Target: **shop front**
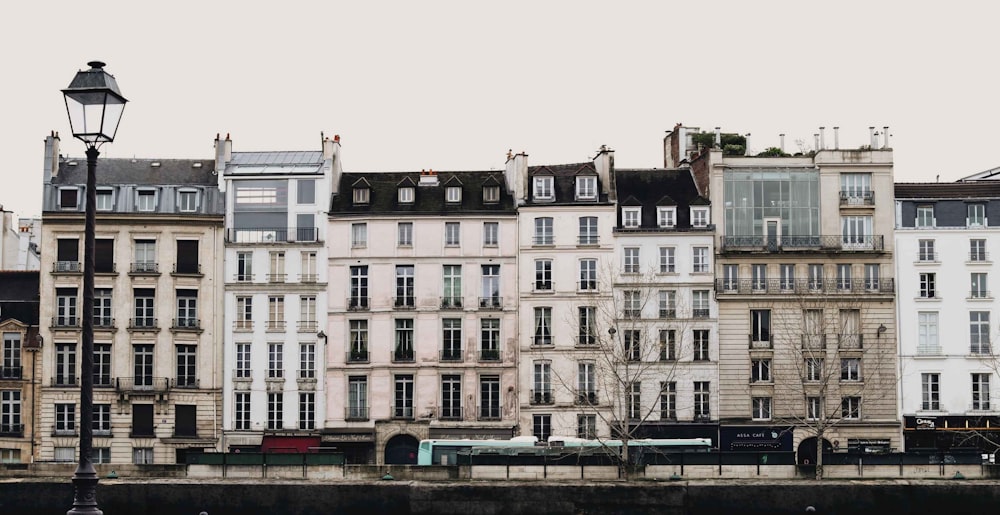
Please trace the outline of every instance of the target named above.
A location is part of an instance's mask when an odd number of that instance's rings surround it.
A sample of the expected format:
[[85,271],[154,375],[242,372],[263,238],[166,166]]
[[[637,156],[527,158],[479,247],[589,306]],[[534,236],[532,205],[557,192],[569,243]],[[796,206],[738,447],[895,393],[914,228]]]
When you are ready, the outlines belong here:
[[374,431],[370,429],[338,429],[325,429],[320,438],[320,445],[324,452],[340,452],[344,454],[346,464],[375,464],[375,438]]

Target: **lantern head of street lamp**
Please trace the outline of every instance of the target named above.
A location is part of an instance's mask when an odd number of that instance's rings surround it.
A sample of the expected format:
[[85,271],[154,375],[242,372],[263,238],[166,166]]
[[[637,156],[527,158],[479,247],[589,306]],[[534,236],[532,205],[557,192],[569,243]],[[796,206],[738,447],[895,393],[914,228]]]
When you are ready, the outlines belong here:
[[104,70],[105,63],[98,61],[88,62],[90,69],[77,72],[70,85],[63,92],[73,136],[83,141],[90,147],[96,147],[103,143],[113,141],[127,100],[122,95],[114,77]]

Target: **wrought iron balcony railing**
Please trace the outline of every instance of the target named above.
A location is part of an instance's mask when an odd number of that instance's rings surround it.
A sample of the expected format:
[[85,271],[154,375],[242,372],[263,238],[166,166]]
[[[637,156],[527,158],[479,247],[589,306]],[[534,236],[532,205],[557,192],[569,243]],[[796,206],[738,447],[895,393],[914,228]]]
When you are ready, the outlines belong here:
[[4,366],[0,368],[0,379],[5,380],[19,380],[23,378],[22,374],[23,371],[21,366]]
[[301,242],[308,243],[319,242],[319,233],[318,228],[297,228],[276,227],[272,228],[231,228],[226,230],[226,241],[233,243],[288,243]]
[[540,390],[531,390],[529,397],[529,404],[534,405],[549,405],[554,404],[554,397],[551,390],[545,389]]
[[595,390],[581,390],[577,389],[575,397],[575,403],[578,405],[591,405],[591,406],[599,404],[598,392]]
[[874,192],[871,190],[840,190],[840,206],[874,206]]
[[131,262],[130,273],[133,274],[159,274],[158,263],[154,262]]
[[723,252],[792,252],[815,251],[842,252],[880,252],[884,250],[884,235],[785,235],[770,237],[759,235],[732,235],[730,236],[721,236],[719,249]]
[[716,292],[718,296],[733,295],[831,295],[890,294],[894,292],[894,278],[864,279],[847,279],[785,278],[783,279],[716,279]]
[[346,361],[349,363],[367,363],[369,360],[369,352],[365,349],[363,350],[351,350],[346,353]]

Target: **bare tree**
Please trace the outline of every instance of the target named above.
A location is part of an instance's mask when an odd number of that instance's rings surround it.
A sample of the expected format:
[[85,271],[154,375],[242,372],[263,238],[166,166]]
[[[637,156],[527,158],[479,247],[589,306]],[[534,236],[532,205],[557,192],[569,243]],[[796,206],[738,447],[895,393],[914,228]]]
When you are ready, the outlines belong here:
[[[823,450],[825,438],[844,423],[857,424],[895,410],[896,378],[896,346],[884,323],[892,324],[892,309],[873,308],[876,303],[848,283],[833,289],[817,284],[796,284],[794,290],[764,308],[751,310],[750,360],[751,364],[749,387],[753,417],[803,430],[816,438],[815,479],[823,479]],[[773,388],[773,396],[757,394]]]

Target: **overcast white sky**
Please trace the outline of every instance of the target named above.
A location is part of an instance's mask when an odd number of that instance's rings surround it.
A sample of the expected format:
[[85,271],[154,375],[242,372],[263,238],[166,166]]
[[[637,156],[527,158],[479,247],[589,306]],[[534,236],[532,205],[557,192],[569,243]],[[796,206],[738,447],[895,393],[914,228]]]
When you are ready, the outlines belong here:
[[868,126],[890,126],[897,181],[949,181],[1000,165],[996,152],[998,104],[996,21],[1000,18],[1000,2],[954,0],[946,2],[860,1],[705,1],[665,2],[523,1],[484,2],[190,1],[153,2],[52,0],[45,2],[9,2],[0,7],[0,43],[6,63],[0,90],[9,105],[0,109],[0,145],[4,158],[0,204],[20,216],[40,215],[44,136],[54,129],[62,134],[62,153],[82,157],[84,144],[71,138],[61,91],[89,60],[104,60],[129,101],[115,142],[102,147],[102,157],[212,158],[215,133],[231,133],[235,150],[320,150],[320,133],[341,134],[346,171],[502,169],[507,149],[528,152],[530,165],[589,160],[602,143],[615,149],[618,167],[662,167],[662,137],[675,123],[751,134],[752,150],[778,145],[778,133],[786,133],[786,150],[794,150],[799,139],[811,148],[817,128],[839,126],[841,147],[868,144]]

